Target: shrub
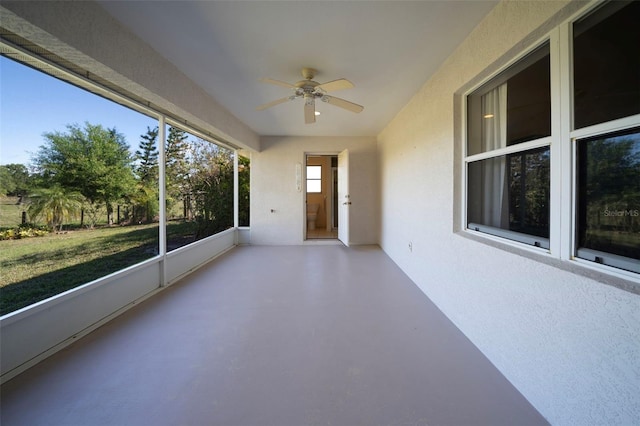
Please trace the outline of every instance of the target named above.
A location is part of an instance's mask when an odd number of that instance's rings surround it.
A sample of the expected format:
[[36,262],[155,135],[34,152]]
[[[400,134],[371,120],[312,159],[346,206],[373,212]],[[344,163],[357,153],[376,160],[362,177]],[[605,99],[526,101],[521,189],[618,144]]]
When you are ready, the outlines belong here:
[[32,237],[38,237],[46,235],[50,232],[49,228],[45,226],[40,226],[33,224],[29,223],[25,223],[18,226],[18,227],[0,232],[0,240],[7,240],[20,239]]

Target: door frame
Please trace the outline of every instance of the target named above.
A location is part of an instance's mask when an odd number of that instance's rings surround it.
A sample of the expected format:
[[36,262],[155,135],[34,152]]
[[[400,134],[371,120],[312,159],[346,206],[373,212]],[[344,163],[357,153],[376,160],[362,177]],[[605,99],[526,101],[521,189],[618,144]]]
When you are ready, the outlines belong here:
[[350,154],[348,149],[345,149],[338,154],[337,164],[338,184],[338,240],[348,247],[350,244],[350,215],[351,208],[350,179]]
[[[307,198],[306,183],[307,177],[306,170],[308,157],[337,157],[341,151],[311,151],[303,153],[301,187],[302,194],[301,199],[303,214],[303,219],[302,223],[303,231],[303,241],[308,241],[306,212]],[[328,203],[331,208],[330,213],[327,218],[327,225],[324,227],[328,230],[334,230],[331,214],[333,216],[333,198],[331,198]],[[330,187],[333,182],[333,176],[330,176]],[[333,168],[329,166],[329,173],[332,173]],[[327,239],[333,241],[338,241],[337,238]],[[333,192],[333,186],[329,190]],[[338,222],[338,228],[340,225]]]

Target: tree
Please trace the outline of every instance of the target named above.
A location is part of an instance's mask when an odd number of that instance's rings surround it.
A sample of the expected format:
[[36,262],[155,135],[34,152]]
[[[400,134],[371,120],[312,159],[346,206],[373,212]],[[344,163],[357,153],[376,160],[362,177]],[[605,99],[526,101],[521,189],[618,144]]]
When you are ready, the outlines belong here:
[[64,221],[77,216],[81,209],[84,198],[78,191],[70,190],[59,185],[55,185],[49,188],[41,188],[30,195],[31,203],[28,209],[29,216],[34,220],[38,217],[42,215],[49,226],[61,231]]
[[143,218],[147,222],[151,222],[158,211],[158,154],[157,145],[158,127],[152,129],[147,126],[147,133],[140,136],[139,148],[134,155],[137,162],[136,173],[138,180],[136,191],[131,200],[136,204],[144,207],[140,214],[135,214],[136,217]]
[[508,155],[509,213],[509,229],[543,237],[548,238],[549,234],[549,199],[550,159],[548,147],[539,149]]
[[[170,126],[166,143],[165,155],[166,157],[165,165],[166,185],[167,202],[168,204],[167,208],[170,212],[174,204],[180,201],[187,203],[188,187],[188,180],[190,171],[189,158],[190,145],[188,141],[188,133],[177,128],[171,127]],[[185,218],[187,215],[187,206],[185,203]]]
[[5,196],[11,194],[15,190],[16,186],[13,177],[8,169],[4,166],[0,166],[0,196]]
[[193,145],[192,173],[189,180],[191,192],[194,196],[196,215],[198,226],[196,237],[197,239],[212,235],[233,226],[233,152],[206,141],[200,140]]
[[133,204],[134,208],[131,219],[135,221],[144,221],[148,223],[153,221],[159,210],[158,190],[157,186],[155,187],[148,186],[138,181],[135,192],[129,196],[129,201]]
[[30,177],[29,172],[26,166],[22,164],[9,164],[0,166],[0,195],[11,195],[21,197],[27,194],[30,187]]
[[158,154],[157,146],[158,128],[156,127],[152,129],[147,126],[147,133],[140,136],[139,148],[135,153],[135,159],[138,163],[136,167],[136,174],[139,180],[139,181],[150,184],[157,183],[158,175]]
[[591,238],[596,239],[602,238],[597,234],[601,230],[615,231],[619,233],[631,233],[640,231],[640,222],[633,214],[612,215],[605,212],[627,212],[632,213],[640,203],[640,142],[631,137],[625,136],[614,138],[605,138],[590,141],[582,144],[578,153],[580,166],[578,175],[580,208],[580,221],[591,233]]
[[114,129],[106,129],[100,125],[85,124],[84,129],[76,124],[67,126],[67,132],[53,132],[44,134],[46,142],[39,150],[34,159],[34,167],[39,173],[42,183],[47,187],[58,185],[69,191],[79,191],[85,198],[95,211],[96,205],[104,205],[107,210],[107,221],[111,223],[113,204],[124,196],[133,192],[135,183],[132,167],[132,159],[124,137]]
[[250,159],[245,157],[239,156],[238,161],[238,188],[239,204],[238,208],[239,222],[239,226],[250,226]]

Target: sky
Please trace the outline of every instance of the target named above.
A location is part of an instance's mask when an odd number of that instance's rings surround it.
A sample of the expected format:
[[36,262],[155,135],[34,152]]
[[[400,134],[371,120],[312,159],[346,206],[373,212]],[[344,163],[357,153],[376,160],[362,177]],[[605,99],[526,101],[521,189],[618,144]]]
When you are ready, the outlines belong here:
[[145,134],[148,126],[152,128],[157,126],[157,120],[148,117],[122,106],[11,60],[0,55],[0,165],[18,163],[28,165],[32,157],[45,142],[43,133],[59,131],[64,133],[68,124],[77,124],[83,127],[85,122],[102,125],[107,128],[115,127],[118,132],[123,134],[133,153],[139,147],[140,135]]

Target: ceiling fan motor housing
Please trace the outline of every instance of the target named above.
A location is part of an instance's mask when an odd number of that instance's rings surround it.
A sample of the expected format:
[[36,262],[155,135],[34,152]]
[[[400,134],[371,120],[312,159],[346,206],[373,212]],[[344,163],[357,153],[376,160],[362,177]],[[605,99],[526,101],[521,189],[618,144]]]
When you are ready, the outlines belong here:
[[307,67],[303,67],[301,72],[302,76],[307,80],[312,80],[317,73],[317,70],[312,68]]

